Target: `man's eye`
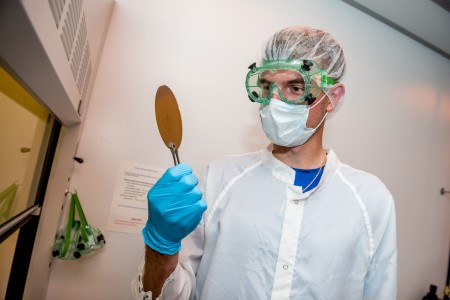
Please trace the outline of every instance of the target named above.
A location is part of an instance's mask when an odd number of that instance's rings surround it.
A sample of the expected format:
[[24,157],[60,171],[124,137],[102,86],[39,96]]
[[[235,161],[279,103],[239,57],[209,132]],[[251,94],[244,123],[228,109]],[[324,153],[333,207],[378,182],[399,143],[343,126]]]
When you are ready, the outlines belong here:
[[266,83],[262,83],[261,86],[262,89],[264,90],[268,90],[270,88],[270,84]]
[[305,89],[303,85],[299,85],[295,86],[291,86],[290,89],[292,92],[299,93],[303,92]]

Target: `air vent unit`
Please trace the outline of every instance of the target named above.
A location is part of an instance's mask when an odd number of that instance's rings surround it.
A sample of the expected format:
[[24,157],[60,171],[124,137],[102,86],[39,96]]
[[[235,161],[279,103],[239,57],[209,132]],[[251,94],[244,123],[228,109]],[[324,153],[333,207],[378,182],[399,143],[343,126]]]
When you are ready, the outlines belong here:
[[[83,0],[49,0],[49,4],[55,21],[55,25],[59,32],[61,41],[69,64],[80,95],[80,105],[86,96],[86,92],[88,88],[91,72],[91,59],[88,36],[85,13],[83,11]],[[81,114],[81,109],[79,108],[77,113]]]

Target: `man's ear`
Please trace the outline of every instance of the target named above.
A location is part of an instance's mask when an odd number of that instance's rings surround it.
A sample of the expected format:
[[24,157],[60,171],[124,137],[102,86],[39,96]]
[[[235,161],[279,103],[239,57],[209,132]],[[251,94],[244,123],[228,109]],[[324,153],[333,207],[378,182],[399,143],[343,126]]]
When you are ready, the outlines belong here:
[[345,94],[345,85],[342,83],[338,83],[332,87],[328,92],[327,94],[329,99],[331,103],[330,102],[327,106],[327,112],[331,112],[337,108],[341,103]]

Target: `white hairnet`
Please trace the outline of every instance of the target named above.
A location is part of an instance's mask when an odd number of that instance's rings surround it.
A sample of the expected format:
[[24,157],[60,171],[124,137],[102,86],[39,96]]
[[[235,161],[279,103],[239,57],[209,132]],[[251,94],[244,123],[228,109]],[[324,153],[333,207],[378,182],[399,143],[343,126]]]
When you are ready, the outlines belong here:
[[342,48],[336,40],[328,33],[322,30],[303,26],[296,26],[283,29],[270,37],[262,51],[262,60],[276,60],[301,59],[310,59],[320,64],[321,68],[327,71],[327,75],[335,79],[339,82],[345,73],[346,65]]

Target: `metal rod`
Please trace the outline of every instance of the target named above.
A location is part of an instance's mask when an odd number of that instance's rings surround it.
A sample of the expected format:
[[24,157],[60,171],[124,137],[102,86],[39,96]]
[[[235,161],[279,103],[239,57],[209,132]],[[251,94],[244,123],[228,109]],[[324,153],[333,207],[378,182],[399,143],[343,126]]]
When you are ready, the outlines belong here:
[[445,190],[445,189],[443,186],[440,190],[440,194],[443,195],[447,194],[445,193],[450,193],[450,190]]
[[28,209],[13,217],[4,223],[0,226],[0,236],[2,235],[10,229],[30,215],[32,215],[35,211],[35,210],[39,209],[39,205],[37,204]]
[[178,154],[178,152],[174,143],[170,142],[169,144],[169,148],[171,152],[173,158],[174,164],[175,165],[179,164],[180,162]]
[[174,152],[175,152],[176,162],[177,165],[178,163],[179,165],[180,161],[178,154],[178,150],[176,148]]

